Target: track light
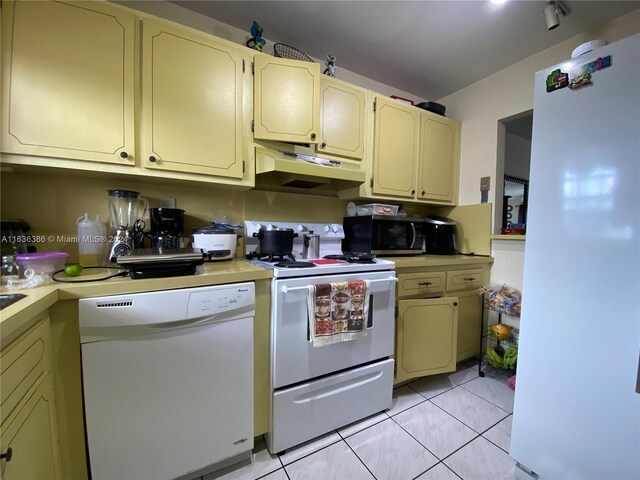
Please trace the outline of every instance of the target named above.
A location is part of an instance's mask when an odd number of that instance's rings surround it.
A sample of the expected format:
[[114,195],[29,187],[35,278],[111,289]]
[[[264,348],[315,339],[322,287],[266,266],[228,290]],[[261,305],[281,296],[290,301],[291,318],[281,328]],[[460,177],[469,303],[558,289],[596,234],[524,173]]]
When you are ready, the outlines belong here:
[[571,12],[564,4],[559,1],[551,0],[547,0],[547,5],[544,9],[544,13],[548,29],[549,30],[553,30],[559,26],[559,16],[565,17]]

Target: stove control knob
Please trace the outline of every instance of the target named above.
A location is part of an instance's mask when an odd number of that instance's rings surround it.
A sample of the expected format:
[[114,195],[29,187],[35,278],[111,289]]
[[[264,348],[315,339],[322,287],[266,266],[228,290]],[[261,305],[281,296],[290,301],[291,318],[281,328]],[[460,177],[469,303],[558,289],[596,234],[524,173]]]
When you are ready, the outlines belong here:
[[330,231],[330,227],[329,225],[325,225],[323,228],[324,232],[328,232],[327,233]]
[[263,225],[259,223],[258,222],[255,226],[255,230],[258,231],[262,228],[263,228]]
[[297,224],[296,230],[299,232],[301,232],[305,230],[304,226],[300,224],[298,226]]
[[335,224],[331,226],[331,229],[333,233],[338,233],[339,229],[339,226]]
[[272,224],[268,224],[266,228],[269,230],[273,229],[274,227],[274,225]]

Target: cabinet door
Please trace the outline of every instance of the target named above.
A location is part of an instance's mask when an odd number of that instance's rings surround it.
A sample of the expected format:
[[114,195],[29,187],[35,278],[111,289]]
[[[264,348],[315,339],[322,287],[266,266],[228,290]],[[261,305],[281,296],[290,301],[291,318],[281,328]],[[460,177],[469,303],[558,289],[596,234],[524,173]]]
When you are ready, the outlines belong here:
[[145,20],[143,24],[143,166],[150,168],[221,176],[241,179],[243,175],[242,154],[242,107],[243,97],[242,79],[243,71],[241,51],[227,46],[209,36],[202,35],[161,22]]
[[134,143],[134,15],[103,2],[4,1],[3,10],[3,99],[2,152],[26,154],[133,165]]
[[371,185],[372,193],[400,197],[414,197],[415,193],[419,127],[419,112],[415,108],[406,106],[394,100],[377,96],[376,101],[376,109],[374,117],[374,139],[373,168]]
[[317,148],[320,153],[324,152],[356,159],[362,159],[364,154],[364,140],[366,91],[343,83],[323,75],[321,79],[321,101],[320,105],[321,123],[320,143]]
[[420,118],[420,141],[418,199],[448,203],[455,203],[457,199],[458,167],[458,134],[459,128],[457,122],[429,112],[422,112]]
[[413,300],[399,300],[398,305],[396,362],[397,366],[396,383],[412,378],[452,371],[456,369],[456,350],[458,315],[457,298],[444,298]]
[[458,311],[458,327],[457,350],[457,362],[478,355],[480,351],[481,325],[482,317],[482,298],[476,290],[464,292],[457,293],[459,306]]
[[254,62],[254,139],[260,139],[309,144],[318,144],[320,121],[319,107],[320,83],[320,65],[316,63],[284,59],[265,55],[256,55]]
[[2,460],[0,464],[3,480],[52,479],[60,478],[55,419],[55,411],[51,375],[47,374],[42,380],[15,415],[2,428],[0,442],[2,453],[7,452],[10,447],[12,451],[12,457],[10,461]]

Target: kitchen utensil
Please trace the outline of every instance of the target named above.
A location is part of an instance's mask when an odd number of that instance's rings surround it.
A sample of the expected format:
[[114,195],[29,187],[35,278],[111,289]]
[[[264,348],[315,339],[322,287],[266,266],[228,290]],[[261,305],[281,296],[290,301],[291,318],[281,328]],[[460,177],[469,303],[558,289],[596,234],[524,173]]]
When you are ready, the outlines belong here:
[[320,235],[314,233],[312,229],[307,233],[303,234],[303,245],[302,258],[307,259],[316,259],[320,257]]
[[289,59],[299,60],[304,61],[313,62],[313,59],[301,51],[296,48],[286,44],[280,43],[275,43],[273,47],[274,51],[274,56]]
[[259,252],[263,255],[280,256],[289,255],[292,253],[293,245],[293,238],[298,237],[298,233],[295,233],[293,229],[289,228],[265,227],[261,227],[257,233],[253,233],[254,237],[258,238],[259,242]]
[[35,274],[50,274],[64,267],[65,261],[69,254],[64,252],[43,252],[39,253],[16,254],[16,260],[20,268],[24,271],[31,268]]
[[427,102],[422,102],[415,105],[417,107],[445,117],[446,107],[438,103],[426,101]]
[[238,235],[232,229],[221,227],[206,227],[193,230],[192,234],[193,240],[193,248],[201,249],[207,255],[209,260],[224,260],[233,258],[236,251]]

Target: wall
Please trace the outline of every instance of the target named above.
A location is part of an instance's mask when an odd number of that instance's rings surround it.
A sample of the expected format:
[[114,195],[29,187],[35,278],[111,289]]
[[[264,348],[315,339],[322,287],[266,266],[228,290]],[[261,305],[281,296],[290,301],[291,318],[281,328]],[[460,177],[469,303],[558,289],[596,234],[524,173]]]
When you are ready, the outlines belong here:
[[[640,8],[603,25],[598,29],[581,34],[531,56],[511,66],[437,101],[447,106],[447,114],[461,122],[461,143],[459,201],[461,205],[478,203],[480,199],[479,185],[481,176],[491,176],[489,203],[498,204],[496,196],[503,193],[496,191],[496,178],[498,151],[498,121],[533,109],[533,85],[535,72],[569,58],[573,49],[587,41],[595,39],[604,39],[611,43],[640,32]],[[524,260],[524,248],[517,247],[512,243],[493,241],[492,254],[495,259],[492,275],[492,282],[521,284],[521,276]]]
[[122,178],[70,176],[63,172],[32,174],[2,172],[1,213],[2,218],[19,218],[28,222],[32,228],[29,234],[44,237],[54,236],[54,240],[35,244],[39,251],[62,251],[70,253],[69,262],[77,261],[77,244],[63,237],[73,237],[77,235],[76,219],[86,213],[93,217],[98,213],[104,221],[108,220],[108,189],[121,189],[138,191],[148,199],[151,207],[158,207],[160,198],[176,198],[176,207],[185,210],[185,233],[190,234],[193,229],[209,225],[212,220],[220,220],[226,215],[229,220],[242,221],[246,219],[259,220],[341,223],[346,211],[346,201],[330,197],[253,190],[247,191],[223,190],[212,187],[168,184],[140,183],[134,179]]
[[495,203],[496,167],[498,128],[498,121],[533,108],[533,85],[535,72],[549,66],[570,58],[573,49],[584,42],[598,38],[612,42],[640,32],[640,9],[613,20],[596,30],[579,35],[536,54],[438,101],[446,106],[448,115],[462,123],[459,198],[461,204],[478,203],[480,199],[479,180],[481,176],[491,176],[492,187],[489,202]]
[[[216,36],[242,45],[251,37],[249,33],[250,25],[244,30],[229,25],[164,0],[112,0],[113,2],[130,8],[166,19]],[[336,74],[336,78],[388,96],[395,95],[412,99],[417,103],[425,100],[415,95],[347,70],[341,66],[338,59]],[[264,37],[267,42],[263,53],[273,54],[273,44],[282,41],[276,38]],[[324,66],[324,59],[314,58],[314,60]]]

